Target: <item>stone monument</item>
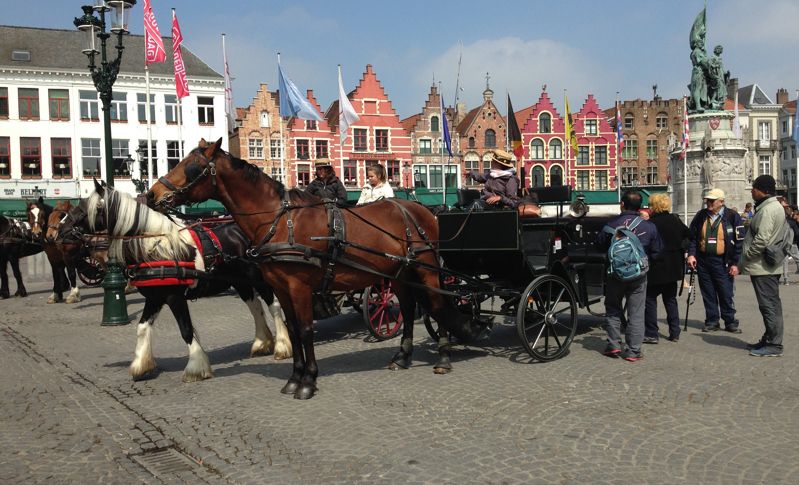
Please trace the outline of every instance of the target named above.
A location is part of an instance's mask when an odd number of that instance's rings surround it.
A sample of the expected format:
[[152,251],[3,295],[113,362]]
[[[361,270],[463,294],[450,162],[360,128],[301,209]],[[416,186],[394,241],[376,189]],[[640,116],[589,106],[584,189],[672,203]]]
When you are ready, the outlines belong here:
[[723,110],[727,96],[726,86],[730,76],[729,71],[724,71],[721,56],[724,47],[716,45],[713,56],[708,56],[705,47],[706,28],[704,8],[694,21],[690,34],[692,70],[687,103],[689,142],[685,150],[679,142],[672,148],[670,164],[671,185],[670,189],[673,202],[673,212],[681,217],[687,213],[686,225],[698,210],[704,206],[703,195],[712,188],[721,188],[726,194],[726,206],[741,210],[746,202],[751,200],[750,192],[752,171],[747,156],[748,149],[740,134],[733,131],[735,112]]

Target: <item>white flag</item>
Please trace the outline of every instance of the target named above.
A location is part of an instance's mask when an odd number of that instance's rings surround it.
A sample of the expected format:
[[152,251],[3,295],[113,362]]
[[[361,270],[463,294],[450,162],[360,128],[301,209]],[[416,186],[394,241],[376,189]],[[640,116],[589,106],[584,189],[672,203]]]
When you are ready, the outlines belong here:
[[235,116],[235,111],[233,106],[232,85],[232,81],[229,70],[226,53],[225,40],[225,34],[222,34],[222,43],[223,53],[224,71],[225,93],[225,109],[228,122],[228,132],[234,132],[236,127]]
[[356,113],[345,92],[342,81],[340,65],[338,67],[339,95],[339,121],[340,143],[342,147],[347,136],[347,130],[352,124],[359,120],[359,117]]

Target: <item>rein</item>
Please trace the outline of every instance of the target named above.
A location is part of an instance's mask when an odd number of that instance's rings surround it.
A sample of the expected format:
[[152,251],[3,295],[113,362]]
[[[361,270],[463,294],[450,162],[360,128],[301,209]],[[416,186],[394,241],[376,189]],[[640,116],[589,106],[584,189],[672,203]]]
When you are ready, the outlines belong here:
[[207,176],[211,175],[211,182],[215,192],[217,188],[216,173],[216,165],[214,161],[215,157],[209,159],[202,154],[198,149],[195,155],[208,164],[201,173],[187,184],[181,187],[176,186],[163,176],[159,177],[158,181],[168,188],[170,191],[163,195],[161,199],[156,204],[171,207],[175,196],[179,196],[191,189],[195,185],[201,181]]

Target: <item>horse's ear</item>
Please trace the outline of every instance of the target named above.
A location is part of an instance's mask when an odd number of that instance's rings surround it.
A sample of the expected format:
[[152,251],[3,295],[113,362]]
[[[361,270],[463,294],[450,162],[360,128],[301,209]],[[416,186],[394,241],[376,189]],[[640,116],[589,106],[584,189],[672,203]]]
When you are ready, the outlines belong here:
[[101,196],[104,196],[104,187],[98,182],[96,178],[93,178],[94,183],[95,187],[95,191]]
[[44,204],[44,200],[42,196],[39,196],[36,203],[38,204],[36,205],[42,205]]
[[203,149],[207,148],[208,144],[208,142],[203,138],[202,137],[198,144],[198,148]]
[[214,144],[214,148],[213,149],[214,153],[220,151],[223,139],[221,136]]

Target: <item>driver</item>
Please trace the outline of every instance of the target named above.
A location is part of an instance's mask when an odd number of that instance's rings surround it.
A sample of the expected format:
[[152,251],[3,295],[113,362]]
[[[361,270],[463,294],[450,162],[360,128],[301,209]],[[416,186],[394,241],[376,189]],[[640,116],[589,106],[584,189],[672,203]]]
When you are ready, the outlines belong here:
[[516,169],[514,168],[513,155],[503,150],[496,149],[491,162],[491,170],[481,174],[473,171],[467,171],[464,175],[467,181],[471,179],[479,183],[484,183],[481,198],[473,203],[472,209],[501,208],[506,207],[515,208],[519,203],[518,190],[521,183],[516,175]]
[[343,184],[336,175],[332,166],[329,160],[317,160],[315,163],[316,177],[307,187],[306,192],[324,199],[328,199],[341,202],[347,202],[347,191]]

